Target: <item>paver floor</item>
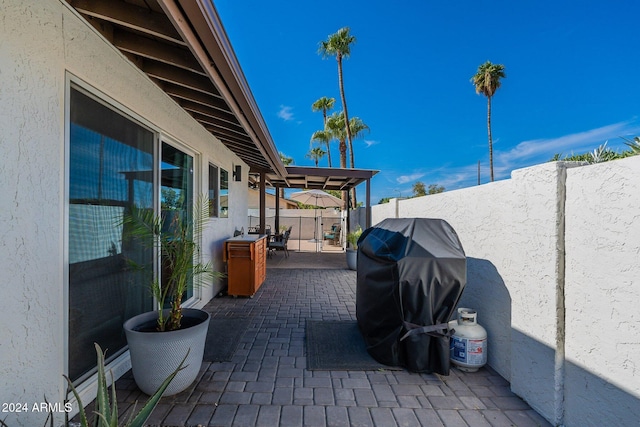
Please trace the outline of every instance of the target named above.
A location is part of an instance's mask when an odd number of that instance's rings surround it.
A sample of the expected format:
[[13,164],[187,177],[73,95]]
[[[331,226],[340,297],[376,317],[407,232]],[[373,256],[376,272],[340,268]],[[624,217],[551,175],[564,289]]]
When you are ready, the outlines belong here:
[[[465,373],[452,368],[449,376],[388,370],[372,371],[310,371],[306,369],[305,344],[305,323],[308,319],[323,320],[355,320],[355,300],[356,272],[344,269],[269,268],[266,281],[253,298],[218,297],[209,302],[205,308],[214,317],[251,317],[251,325],[245,333],[232,360],[224,363],[204,363],[199,378],[190,388],[176,396],[163,398],[149,420],[151,426],[467,426],[549,426],[547,422],[511,391],[507,382],[488,366],[475,373]],[[118,398],[122,410],[137,400],[144,401],[147,397],[138,390],[128,373],[117,382]]]

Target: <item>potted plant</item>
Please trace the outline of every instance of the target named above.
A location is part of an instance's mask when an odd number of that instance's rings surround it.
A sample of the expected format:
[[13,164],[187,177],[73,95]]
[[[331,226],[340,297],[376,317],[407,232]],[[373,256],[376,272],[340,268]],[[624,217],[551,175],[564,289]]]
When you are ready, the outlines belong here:
[[346,254],[347,264],[348,268],[352,270],[357,270],[357,255],[358,241],[362,233],[362,228],[358,225],[357,229],[347,234],[347,238],[348,246],[346,250]]
[[[150,210],[134,208],[123,219],[124,237],[133,239],[156,250],[162,278],[155,277],[149,285],[156,304],[156,310],[135,316],[123,324],[130,352],[133,376],[139,388],[150,396],[176,368],[188,353],[184,367],[165,390],[164,395],[175,395],[187,388],[197,377],[202,363],[210,315],[202,310],[181,307],[191,283],[196,287],[223,275],[213,270],[211,262],[200,263],[200,249],[198,243],[204,225],[208,217],[208,202],[203,198],[193,206],[193,224],[185,220],[186,212],[174,210],[159,216]],[[130,262],[136,268],[148,269],[149,267]]]

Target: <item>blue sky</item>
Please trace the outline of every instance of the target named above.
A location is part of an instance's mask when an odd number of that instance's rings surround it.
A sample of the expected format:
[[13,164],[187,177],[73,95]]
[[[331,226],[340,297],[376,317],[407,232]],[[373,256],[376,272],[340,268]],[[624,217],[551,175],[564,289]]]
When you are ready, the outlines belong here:
[[[373,204],[384,197],[410,196],[415,181],[443,186],[448,190],[477,185],[477,162],[481,161],[481,183],[489,182],[489,161],[486,119],[486,98],[476,94],[470,79],[479,65],[487,60],[504,65],[507,77],[492,100],[492,122],[495,180],[509,178],[512,170],[548,161],[555,153],[567,154],[588,152],[607,141],[614,150],[626,147],[620,137],[640,136],[640,2],[635,0],[585,1],[441,1],[428,0],[370,1],[266,1],[216,0],[216,6],[245,75],[278,150],[294,158],[296,165],[313,166],[313,161],[306,158],[312,133],[322,128],[322,114],[312,112],[311,104],[322,96],[336,97],[336,112],[341,110],[335,59],[324,59],[317,53],[319,42],[346,25],[357,40],[343,65],[346,95],[350,116],[358,116],[371,128],[369,133],[354,143],[356,167],[381,170],[372,180],[371,196]],[[339,155],[337,142],[331,148],[333,165],[337,167]],[[326,156],[319,166],[327,166]]]

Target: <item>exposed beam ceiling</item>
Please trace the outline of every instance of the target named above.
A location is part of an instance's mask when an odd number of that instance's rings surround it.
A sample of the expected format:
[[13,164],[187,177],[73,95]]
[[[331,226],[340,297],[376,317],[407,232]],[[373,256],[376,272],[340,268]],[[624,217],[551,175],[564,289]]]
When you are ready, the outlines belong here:
[[[277,153],[253,100],[242,100],[240,95],[225,99],[221,94],[221,88],[217,87],[210,75],[211,70],[203,69],[201,59],[195,56],[194,49],[183,38],[179,29],[174,26],[176,16],[168,16],[163,7],[157,0],[66,0],[74,8],[111,43],[154,81],[186,111],[254,170],[282,174],[285,168],[277,157]],[[216,62],[211,54],[205,62],[217,70],[230,65]],[[233,92],[233,88],[245,87],[246,82],[226,82],[232,89],[224,88],[225,93]],[[234,78],[244,80],[243,76],[236,71]],[[232,108],[230,102],[239,104],[237,108]]]

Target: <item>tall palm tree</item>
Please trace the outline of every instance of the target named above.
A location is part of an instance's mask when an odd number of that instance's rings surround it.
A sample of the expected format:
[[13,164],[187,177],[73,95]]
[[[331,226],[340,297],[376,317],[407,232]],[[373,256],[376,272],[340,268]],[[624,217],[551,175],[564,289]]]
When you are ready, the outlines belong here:
[[333,34],[328,36],[328,40],[320,42],[319,53],[325,58],[335,56],[338,64],[338,75],[340,95],[345,119],[346,129],[346,137],[351,147],[352,141],[352,133],[350,129],[350,125],[346,100],[344,90],[342,63],[342,59],[350,57],[350,47],[356,40],[355,36],[350,35],[348,27],[343,27]]
[[489,61],[488,61],[478,67],[476,74],[472,77],[471,81],[475,86],[476,93],[481,94],[487,97],[487,120],[488,134],[490,165],[490,173],[491,181],[494,182],[493,156],[491,122],[491,99],[501,84],[500,79],[506,77],[504,64],[493,64]]
[[308,158],[314,160],[316,168],[319,164],[319,160],[323,158],[326,153],[323,149],[319,147],[315,147],[308,152],[306,156]]
[[[323,114],[323,128],[326,132],[327,120],[327,112],[334,108],[335,98],[322,97],[316,101],[312,105],[312,111],[316,112],[321,110]],[[328,161],[329,167],[332,167],[330,148],[329,144],[330,140],[323,139],[323,136],[318,134],[318,132],[322,132],[324,131],[319,131],[314,133],[311,139],[313,141],[317,141],[326,144],[327,150]],[[315,138],[317,134],[318,138]]]

